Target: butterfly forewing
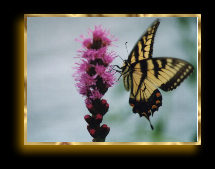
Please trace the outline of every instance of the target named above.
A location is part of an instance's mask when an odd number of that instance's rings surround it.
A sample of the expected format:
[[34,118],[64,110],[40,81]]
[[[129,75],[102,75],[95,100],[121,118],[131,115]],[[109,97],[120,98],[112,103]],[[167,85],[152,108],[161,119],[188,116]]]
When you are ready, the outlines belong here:
[[131,64],[139,61],[145,59],[150,58],[152,57],[153,47],[154,40],[157,29],[160,23],[159,20],[156,20],[147,30],[141,37],[137,42],[133,49],[128,58],[128,62]]
[[147,60],[148,65],[150,63],[154,65],[152,66],[148,66],[147,75],[147,79],[148,79],[155,85],[165,91],[169,91],[174,89],[180,85],[182,81],[190,75],[193,71],[193,66],[187,62],[183,60],[174,58],[155,58]]

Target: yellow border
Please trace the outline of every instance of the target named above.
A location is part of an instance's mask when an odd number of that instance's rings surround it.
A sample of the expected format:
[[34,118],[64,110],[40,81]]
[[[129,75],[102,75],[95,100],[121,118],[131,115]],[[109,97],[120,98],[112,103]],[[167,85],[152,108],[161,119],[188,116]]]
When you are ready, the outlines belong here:
[[[84,153],[98,150],[98,146],[102,146],[103,152],[110,152],[114,149],[121,153],[126,152],[139,152],[143,151],[148,153],[152,152],[156,152],[159,150],[164,153],[173,152],[177,153],[184,152],[196,152],[193,145],[201,145],[201,14],[24,14],[24,23],[22,20],[19,25],[20,31],[23,30],[23,24],[24,26],[24,38],[20,37],[24,42],[20,44],[24,44],[24,52],[20,49],[20,72],[22,71],[24,66],[24,80],[22,76],[21,79],[20,85],[24,83],[24,97],[23,99],[24,103],[20,101],[21,105],[24,105],[24,118],[23,115],[23,109],[19,106],[21,113],[20,118],[19,130],[19,137],[21,137],[18,143],[19,150],[22,152],[31,152],[32,149],[34,152],[43,151],[43,150],[48,151],[55,149],[56,151],[56,146],[50,146],[53,145],[60,145],[58,150],[64,152],[62,149],[66,148],[69,152]],[[86,142],[27,142],[27,17],[198,17],[198,141],[196,142],[106,142],[102,143]],[[67,145],[73,145],[72,149],[68,147]],[[20,133],[23,129],[24,128],[24,132]],[[167,145],[172,145],[170,146],[167,149]],[[32,147],[29,150],[29,145]],[[19,76],[23,75],[21,72]],[[24,120],[24,127],[23,125],[23,118]],[[177,146],[181,144],[180,148]],[[44,145],[41,148],[40,145]],[[104,148],[108,146],[110,148]],[[146,145],[148,146],[141,146]]]

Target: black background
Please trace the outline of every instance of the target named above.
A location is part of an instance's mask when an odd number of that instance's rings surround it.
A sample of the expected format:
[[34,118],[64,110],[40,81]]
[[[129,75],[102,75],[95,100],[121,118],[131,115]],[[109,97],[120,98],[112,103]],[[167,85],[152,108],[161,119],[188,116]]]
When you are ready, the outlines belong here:
[[[215,64],[214,60],[215,56],[214,47],[210,48],[209,46],[214,45],[214,40],[210,42],[210,39],[214,38],[214,33],[210,30],[214,30],[213,21],[213,12],[209,11],[210,4],[197,4],[200,2],[193,2],[189,4],[188,1],[173,1],[166,3],[162,1],[157,2],[153,1],[141,1],[143,2],[125,1],[120,3],[108,1],[90,1],[86,2],[82,0],[79,6],[71,0],[70,3],[54,2],[43,4],[46,2],[31,1],[21,4],[18,2],[12,2],[4,7],[6,11],[2,13],[2,23],[1,27],[6,30],[2,30],[2,50],[1,57],[7,60],[1,60],[1,84],[5,84],[1,88],[5,95],[4,97],[2,94],[2,114],[7,116],[1,118],[3,126],[1,129],[3,133],[1,138],[3,151],[2,154],[9,165],[16,159],[20,164],[24,165],[29,159],[39,158],[46,162],[51,158],[58,158],[71,160],[77,157],[83,161],[79,165],[85,164],[89,167],[103,167],[110,163],[107,158],[108,157],[116,158],[120,165],[125,164],[133,159],[132,166],[136,164],[140,164],[140,167],[149,167],[154,166],[161,167],[163,163],[170,165],[174,158],[179,158],[190,162],[192,168],[197,164],[201,163],[205,165],[209,163],[214,151],[212,146],[215,140],[213,139],[214,129],[214,103],[215,98],[213,93],[215,89],[213,79],[215,78],[214,74]],[[18,89],[16,85],[17,69],[17,55],[16,51],[17,46],[16,25],[17,20],[24,17],[24,14],[61,14],[96,13],[124,13],[165,14],[202,14],[201,20],[202,26],[201,48],[202,54],[201,58],[202,62],[202,71],[201,75],[202,79],[201,85],[202,99],[202,113],[201,111],[202,119],[202,145],[198,147],[198,151],[195,155],[187,156],[182,154],[178,155],[156,155],[150,156],[138,154],[113,154],[110,156],[105,155],[104,153],[98,156],[76,155],[52,155],[42,154],[31,155],[18,152],[16,148],[16,144],[17,138],[15,137],[16,119],[16,104],[18,99],[16,92]],[[173,163],[170,167],[184,167],[188,167],[187,164],[178,161],[177,163]],[[35,161],[29,166],[40,165],[37,167],[41,167],[41,165]],[[128,158],[128,160],[119,160],[119,157]],[[67,167],[75,167],[73,162]],[[87,158],[90,162],[84,162]],[[52,7],[53,3],[55,3],[55,7]],[[163,159],[167,157],[171,160]],[[104,160],[100,159],[105,156]],[[31,4],[27,6],[23,4]]]

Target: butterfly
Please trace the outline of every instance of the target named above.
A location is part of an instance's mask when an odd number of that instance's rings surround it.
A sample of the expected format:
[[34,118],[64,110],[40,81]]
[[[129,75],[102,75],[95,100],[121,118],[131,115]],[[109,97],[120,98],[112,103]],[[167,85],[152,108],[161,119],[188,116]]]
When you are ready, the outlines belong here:
[[159,19],[156,19],[143,35],[139,39],[130,53],[127,60],[124,60],[124,63],[122,67],[116,66],[122,70],[119,71],[123,77],[123,81],[125,89],[130,92],[129,104],[133,107],[133,112],[138,113],[140,117],[144,116],[149,120],[151,128],[154,129],[151,123],[149,117],[153,115],[155,111],[158,111],[159,107],[162,106],[162,96],[158,88],[164,91],[170,91],[178,87],[182,81],[190,75],[194,70],[193,66],[189,63],[183,60],[177,58],[165,57],[152,58],[153,50],[153,46],[156,32],[160,23]]

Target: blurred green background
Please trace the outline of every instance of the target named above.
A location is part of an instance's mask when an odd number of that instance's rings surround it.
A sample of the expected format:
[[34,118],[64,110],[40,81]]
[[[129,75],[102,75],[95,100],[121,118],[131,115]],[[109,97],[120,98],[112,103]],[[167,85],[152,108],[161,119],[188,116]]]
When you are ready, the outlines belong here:
[[[132,50],[133,46],[142,34],[156,18],[108,18],[63,18],[29,17],[27,23],[27,104],[28,116],[27,137],[28,141],[33,142],[91,142],[92,138],[89,134],[86,128],[87,124],[84,120],[84,115],[89,114],[84,103],[84,98],[80,95],[75,87],[75,82],[73,76],[75,63],[79,61],[73,57],[77,57],[77,50],[81,48],[81,45],[73,40],[82,34],[87,35],[88,28],[94,29],[94,25],[101,25],[109,30],[119,40],[109,49],[114,51],[124,59],[127,59],[128,54],[125,47],[125,42],[128,42],[128,53]],[[138,114],[132,113],[132,109],[128,103],[129,93],[124,88],[122,78],[114,87],[110,88],[103,98],[107,100],[110,106],[108,113],[104,117],[102,124],[107,124],[111,129],[109,134],[106,139],[107,142],[193,142],[197,141],[197,72],[198,68],[197,63],[197,18],[160,18],[161,23],[156,34],[154,46],[153,57],[173,57],[183,59],[191,63],[194,67],[194,71],[191,76],[184,81],[179,87],[171,92],[165,92],[160,90],[163,97],[163,104],[151,119],[155,130],[151,130],[149,123],[145,118],[140,118]],[[122,59],[116,58],[113,63],[122,66]],[[115,77],[119,77],[118,73]]]

